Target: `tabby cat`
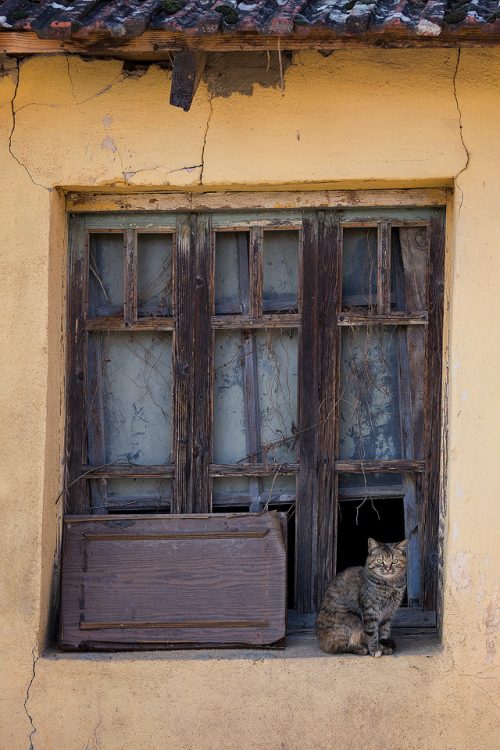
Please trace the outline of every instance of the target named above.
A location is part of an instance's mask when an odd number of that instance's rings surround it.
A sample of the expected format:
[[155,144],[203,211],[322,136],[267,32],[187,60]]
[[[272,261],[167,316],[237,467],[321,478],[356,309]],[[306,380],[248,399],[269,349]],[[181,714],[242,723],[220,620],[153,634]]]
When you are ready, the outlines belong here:
[[328,586],[317,618],[316,627],[320,648],[327,653],[351,653],[376,657],[393,653],[394,643],[389,637],[391,621],[402,600],[406,582],[406,556],[407,540],[397,543],[380,543],[370,538],[368,542],[368,556],[364,567],[351,567],[338,574]]

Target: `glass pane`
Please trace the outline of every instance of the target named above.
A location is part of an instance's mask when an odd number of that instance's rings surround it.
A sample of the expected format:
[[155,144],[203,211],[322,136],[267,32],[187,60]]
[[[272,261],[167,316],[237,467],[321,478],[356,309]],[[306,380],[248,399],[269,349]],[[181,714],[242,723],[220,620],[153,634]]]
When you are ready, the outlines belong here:
[[298,279],[299,257],[299,231],[270,231],[264,232],[263,249],[263,311],[268,313],[277,312],[296,312],[298,307]]
[[297,410],[298,367],[298,333],[296,329],[267,329],[256,334],[259,399],[260,431],[262,459],[265,463],[293,463],[295,459],[296,428],[298,423]]
[[172,234],[148,234],[144,233],[138,235],[138,278],[137,282],[138,296],[138,317],[157,316],[166,316],[172,314]]
[[[293,462],[295,458],[295,434],[297,422],[297,383],[298,335],[296,330],[274,329],[254,333],[235,331],[217,331],[215,337],[214,456],[214,463],[230,464],[252,460],[279,463]],[[253,437],[247,425],[247,414],[252,414],[252,408],[256,412],[252,423],[260,426]]]
[[250,501],[249,484],[248,477],[215,477],[212,481],[212,502],[214,506],[222,506],[226,507],[241,506],[245,506],[245,510],[248,511],[248,506]]
[[377,473],[354,474],[342,474],[338,476],[339,497],[359,497],[392,496],[403,493],[403,489],[404,479],[402,474],[387,472],[375,472]]
[[215,463],[226,463],[233,464],[244,459],[247,454],[246,443],[245,414],[245,406],[243,382],[243,367],[244,353],[242,347],[242,336],[240,331],[217,331],[215,337],[214,357],[215,375],[213,445],[213,459]]
[[296,476],[291,476],[276,475],[271,477],[266,477],[262,479],[262,498],[265,504],[275,505],[283,503],[290,503],[295,501],[296,497]]
[[248,313],[249,305],[249,287],[248,244],[249,236],[247,232],[219,232],[216,236],[215,265],[215,314],[233,314]]
[[428,308],[427,293],[427,277],[429,246],[429,235],[426,225],[417,227],[401,227],[392,229],[391,238],[392,309],[415,313],[424,311]]
[[123,512],[146,511],[169,512],[172,494],[172,479],[142,478],[126,478],[107,479],[107,495],[106,508],[112,512]]
[[339,415],[339,453],[341,458],[364,459],[390,459],[402,457],[399,398],[398,365],[395,332],[393,328],[372,326],[368,327],[344,328],[341,335],[341,353]]
[[122,314],[124,298],[123,289],[123,235],[118,233],[90,234],[89,265],[89,317],[95,317]]
[[[142,332],[132,334],[122,333],[108,333],[92,337],[95,344],[88,351],[94,350],[96,361],[89,355],[89,401],[88,406],[90,414],[89,449],[92,461],[92,446],[97,444],[103,431],[103,445],[101,455],[105,463],[128,463],[142,465],[171,463],[172,427],[172,334]],[[99,462],[99,456],[95,456],[93,463]]]
[[343,228],[342,288],[343,302],[343,308],[363,307],[375,305],[377,293],[377,231],[376,227],[356,228]]

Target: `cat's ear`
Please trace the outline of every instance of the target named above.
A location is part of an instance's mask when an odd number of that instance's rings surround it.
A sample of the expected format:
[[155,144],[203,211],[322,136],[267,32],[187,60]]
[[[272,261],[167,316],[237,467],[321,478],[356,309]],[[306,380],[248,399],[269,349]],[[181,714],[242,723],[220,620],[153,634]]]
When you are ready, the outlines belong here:
[[394,545],[394,549],[397,550],[406,556],[407,552],[407,547],[408,541],[409,540],[405,539],[402,541]]
[[380,548],[380,544],[375,540],[372,538],[368,538],[368,552],[371,553],[375,551],[376,549]]

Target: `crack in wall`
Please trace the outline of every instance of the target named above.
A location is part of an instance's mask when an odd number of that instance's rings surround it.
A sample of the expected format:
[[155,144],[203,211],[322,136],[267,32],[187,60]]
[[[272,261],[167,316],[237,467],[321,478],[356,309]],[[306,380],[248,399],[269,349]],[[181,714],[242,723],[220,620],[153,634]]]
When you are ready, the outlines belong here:
[[460,203],[458,209],[458,216],[459,218],[463,203],[464,195],[463,190],[458,181],[459,177],[466,171],[469,166],[471,155],[463,136],[463,117],[459,102],[457,88],[457,79],[461,57],[461,49],[459,46],[457,55],[457,59],[453,77],[453,91],[458,115],[459,131],[460,139],[465,153],[466,159],[465,165],[462,168],[455,176],[455,180],[457,187],[460,191]]
[[29,746],[28,750],[35,750],[33,742],[33,738],[37,731],[37,729],[34,723],[33,718],[28,709],[28,705],[30,698],[30,693],[36,674],[36,665],[42,654],[38,654],[35,658],[36,647],[33,647],[32,652],[32,674],[28,686],[27,686],[25,699],[23,704],[24,710],[31,726],[31,729],[28,737],[29,741]]
[[11,107],[12,125],[8,140],[8,150],[14,160],[24,169],[32,183],[37,186],[41,187],[49,192],[51,191],[51,188],[40,183],[34,179],[25,163],[20,160],[13,151],[12,142],[16,127],[16,117],[17,111],[15,107],[15,102],[20,84],[20,65],[18,62],[16,66],[17,72],[16,81],[13,96],[10,102]]
[[210,124],[213,113],[213,100],[214,94],[210,94],[208,99],[210,110],[207,120],[204,136],[200,159],[201,165],[200,176],[199,181],[199,185],[203,185],[204,168],[205,164],[204,162],[205,156],[205,152]]

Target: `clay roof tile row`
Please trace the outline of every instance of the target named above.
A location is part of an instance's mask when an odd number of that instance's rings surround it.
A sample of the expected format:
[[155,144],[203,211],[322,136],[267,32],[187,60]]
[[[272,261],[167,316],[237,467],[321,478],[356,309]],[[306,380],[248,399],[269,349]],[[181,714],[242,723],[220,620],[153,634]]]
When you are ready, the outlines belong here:
[[322,30],[338,36],[356,36],[370,34],[400,34],[404,36],[438,36],[444,32],[455,36],[476,34],[480,36],[500,35],[500,0],[242,0],[108,0],[0,0],[0,31],[35,31],[40,38],[84,38],[95,34],[125,39],[137,37],[147,30],[161,30],[199,36],[219,33],[250,32],[272,36],[284,36]]

